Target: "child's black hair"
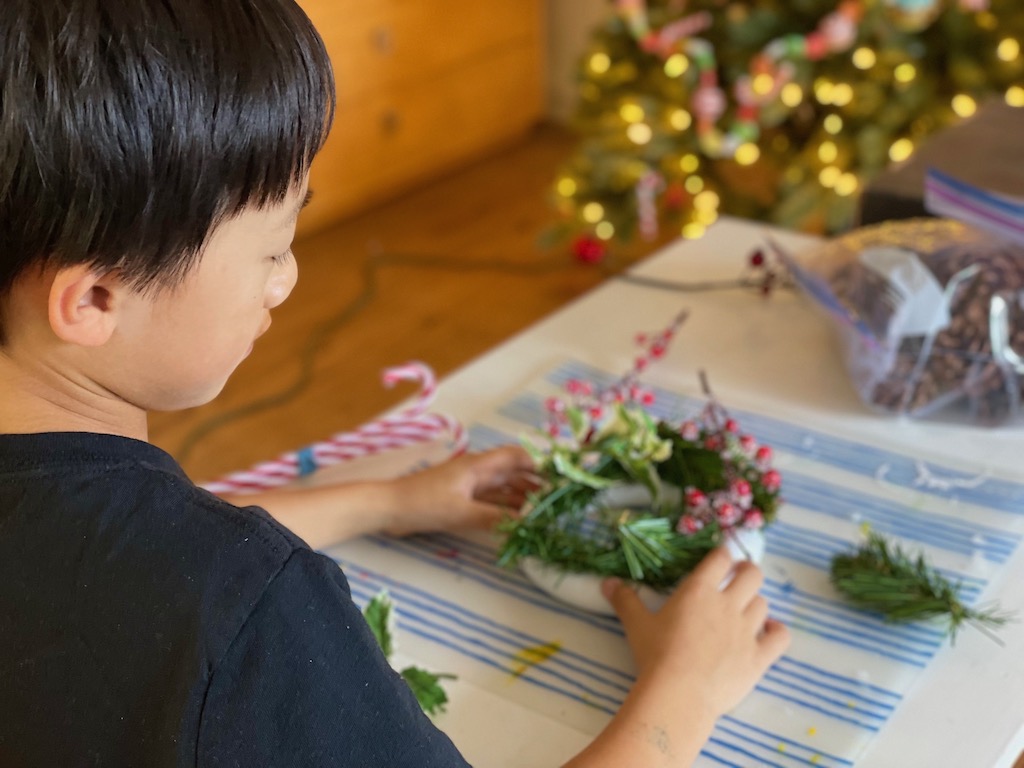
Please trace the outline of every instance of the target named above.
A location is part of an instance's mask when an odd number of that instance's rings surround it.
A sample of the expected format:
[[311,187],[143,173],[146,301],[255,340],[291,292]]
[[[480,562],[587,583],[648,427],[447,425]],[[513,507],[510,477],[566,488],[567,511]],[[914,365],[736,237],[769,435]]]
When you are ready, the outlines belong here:
[[331,66],[321,38],[295,0],[2,0],[0,7],[0,297],[6,295],[17,276],[32,266],[90,264],[103,271],[117,269],[138,289],[176,284],[192,265],[214,227],[244,209],[281,201],[306,173],[331,124],[335,100]]

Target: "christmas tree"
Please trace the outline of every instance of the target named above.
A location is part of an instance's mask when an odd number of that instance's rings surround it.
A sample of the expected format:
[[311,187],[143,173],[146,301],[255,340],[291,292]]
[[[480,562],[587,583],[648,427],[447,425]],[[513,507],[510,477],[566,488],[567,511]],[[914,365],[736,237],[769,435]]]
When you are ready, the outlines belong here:
[[854,222],[858,197],[866,182],[891,162],[903,161],[930,134],[974,113],[982,100],[995,97],[1024,108],[1024,1],[1011,0],[615,0],[606,23],[596,31],[579,65],[580,95],[575,124],[582,142],[555,179],[554,196],[561,221],[554,232],[573,236],[576,255],[585,261],[598,259],[611,239],[654,238],[664,231],[698,238],[720,213],[770,221],[786,227],[822,233],[842,231]]

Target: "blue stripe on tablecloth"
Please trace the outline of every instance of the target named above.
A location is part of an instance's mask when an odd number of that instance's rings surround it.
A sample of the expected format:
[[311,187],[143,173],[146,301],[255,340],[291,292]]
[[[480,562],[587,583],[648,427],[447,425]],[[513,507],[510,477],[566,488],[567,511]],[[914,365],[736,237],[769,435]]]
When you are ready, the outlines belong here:
[[[781,744],[788,748],[791,747],[809,753],[811,757],[818,756],[823,759],[831,760],[842,765],[852,766],[853,762],[845,758],[831,754],[783,737],[771,732],[743,721],[731,715],[724,715],[719,722],[719,727],[724,728],[723,722],[740,729],[751,731],[763,737],[771,739],[776,745]],[[820,766],[824,763],[815,763]]]
[[854,725],[867,731],[876,732],[880,729],[880,724],[865,723],[852,715],[841,714],[798,697],[769,688],[766,684],[772,682],[763,680],[753,689],[767,695],[773,696],[804,709],[810,710],[835,720]]
[[742,766],[738,766],[738,764],[731,762],[719,757],[713,753],[709,751],[707,744],[704,749],[700,752],[700,756],[709,759],[716,764],[725,766],[728,768],[742,768]]
[[[345,566],[355,591],[357,581],[374,580],[377,589],[388,588],[403,605],[407,620],[418,620],[421,630],[430,635],[444,629],[450,637],[479,648],[486,648],[496,653],[513,656],[527,647],[536,647],[548,642],[499,623],[412,586],[367,570],[355,562]],[[892,707],[884,702],[872,701],[862,694],[827,683],[807,675],[797,675],[782,668],[778,672],[770,670],[762,685],[764,693],[792,702],[803,702],[804,706],[816,712],[870,729],[872,725],[849,715],[850,702],[857,699],[871,708],[858,712],[865,718],[884,719]],[[550,674],[561,679],[562,683],[579,687],[578,695],[595,698],[609,697],[589,686],[593,682],[613,688],[615,702],[629,689],[620,680],[631,681],[631,677],[620,671],[594,661],[577,653],[568,652],[564,655],[556,654],[552,657],[552,666],[561,667],[559,672]],[[582,676],[589,682],[574,679],[566,674]],[[834,697],[837,692],[845,696],[843,701]],[[508,646],[511,650],[499,650],[498,645]],[[619,682],[609,679],[608,674],[618,677]],[[438,621],[448,623],[442,628]]]
[[830,621],[819,618],[806,610],[786,604],[776,599],[766,595],[770,602],[772,615],[787,623],[807,631],[812,629],[823,636],[842,638],[836,641],[852,647],[884,653],[893,653],[909,659],[926,660],[932,657],[941,645],[939,641],[923,644],[906,643],[886,637],[881,629],[868,626],[866,632],[864,623],[848,620]]
[[[843,552],[852,552],[856,545],[848,540],[827,534],[820,531],[796,525],[785,520],[785,513],[777,521],[765,529],[765,535],[808,547],[815,552],[825,553],[830,563],[832,556]],[[965,593],[977,593],[987,585],[987,580],[954,569],[934,567],[934,569],[955,584],[959,584]]]
[[[470,637],[440,624],[405,606],[402,598],[396,595],[396,619],[399,630],[431,641],[498,670],[518,680],[525,680],[567,697],[587,706],[612,714],[618,710],[624,696],[617,697],[600,692],[575,680],[555,668],[549,660],[542,664],[528,665],[517,659],[513,653],[508,653],[476,638]],[[354,584],[352,590],[353,598],[368,602],[378,591],[374,589],[367,589]]]
[[[400,590],[402,594],[412,600],[417,600],[420,605],[429,605],[431,609],[448,616],[455,615],[461,616],[464,624],[475,623],[498,633],[504,633],[519,651],[526,647],[535,647],[550,642],[550,638],[544,639],[529,634],[466,608],[454,602],[443,599],[427,591],[364,568],[359,564],[343,560],[335,560],[344,567],[350,581],[357,579],[363,582],[371,580],[378,584],[381,589],[386,588],[395,593]],[[622,682],[632,683],[633,676],[615,667],[596,661],[570,650],[559,651],[560,657],[575,659],[613,677],[619,682],[608,682],[623,691],[629,689]]]
[[800,631],[832,642],[836,644],[859,650],[913,667],[923,668],[934,653],[929,653],[888,649],[877,643],[863,642],[851,638],[844,632],[831,630],[819,622],[805,621],[806,615],[773,605],[770,609],[771,617],[784,623],[793,631]]
[[800,590],[788,582],[781,582],[766,577],[761,592],[774,603],[791,603],[796,606],[822,615],[882,632],[895,639],[900,639],[910,643],[928,646],[941,642],[945,635],[943,631],[933,627],[921,624],[906,624],[900,625],[885,622],[881,616],[855,609],[843,602]]
[[[844,603],[803,592],[781,583],[768,580],[763,591],[772,604],[773,613],[788,622],[792,617],[800,618],[800,627],[806,631],[813,629],[819,636],[834,638],[836,642],[861,650],[880,651],[887,656],[919,667],[922,659],[930,658],[941,645],[943,633],[930,627],[916,625],[896,626],[886,624],[873,615],[847,607]],[[403,540],[396,544],[404,550],[422,553],[433,563],[429,553],[438,549],[448,549],[448,565],[464,576],[474,572],[492,573],[498,579],[506,572],[493,564],[493,553],[485,547],[453,536],[433,535]],[[620,628],[616,620],[608,618],[608,628],[618,632]],[[525,580],[517,573],[508,575],[520,582]],[[523,587],[532,592],[526,582]]]
[[812,676],[800,673],[780,665],[772,668],[771,673],[777,677],[781,676],[792,677],[804,684],[811,684],[830,692],[835,695],[843,696],[847,701],[854,699],[869,707],[877,708],[882,713],[888,716],[894,709],[897,702],[891,703],[870,697],[854,688],[830,684],[816,679]]
[[510,436],[504,432],[489,426],[478,423],[472,423],[467,430],[467,434],[470,450],[479,451],[517,442],[516,438]]
[[[720,720],[709,742],[732,751],[736,751],[757,760],[757,766],[781,766],[785,768],[796,765],[806,765],[818,768],[836,768],[854,765],[851,761],[828,754],[787,739],[774,738],[771,744],[741,733],[734,729],[724,726]],[[734,745],[736,740],[744,742],[747,748],[741,750]],[[724,736],[733,739],[733,745]],[[749,765],[749,762],[737,765]]]
[[[885,483],[948,499],[953,498],[1011,514],[1024,514],[1024,483],[990,477],[976,487],[959,487],[944,489],[917,484],[919,459],[864,443],[818,431],[760,414],[730,409],[743,428],[762,442],[779,450],[840,468],[846,471],[875,479],[880,469],[885,468]],[[699,412],[703,401],[660,388],[655,388],[656,401],[651,409],[655,415],[673,419]],[[497,409],[502,414],[536,428],[543,424],[544,411],[541,397],[528,393]],[[547,375],[547,379],[558,386],[573,378],[585,379],[602,386],[618,378],[607,372],[576,361],[569,361]],[[930,464],[931,469],[940,472],[943,480],[975,481],[978,475],[952,467]]]
[[[831,570],[830,556],[814,550],[810,551],[780,537],[766,540],[766,552],[774,557],[785,558],[809,567],[816,568],[827,573]],[[967,604],[975,602],[980,593],[981,587],[966,584],[959,587],[958,593]],[[946,569],[935,569],[944,575],[949,576],[951,572]],[[956,585],[955,573],[950,579]]]
[[712,735],[708,740],[708,744],[712,744],[740,754],[744,757],[751,758],[758,760],[759,765],[766,766],[769,768],[787,768],[780,763],[768,760],[761,755],[725,741]]
[[1020,541],[1019,535],[980,525],[968,520],[917,510],[909,506],[823,481],[792,470],[787,470],[784,475],[785,499],[801,508],[835,519],[868,523],[874,530],[960,554],[969,555],[980,553],[988,560],[1002,564],[1012,555]]
[[[526,648],[535,648],[548,644],[550,640],[544,641],[539,638],[529,638],[524,647],[524,636],[510,627],[484,620],[482,616],[459,609],[454,611],[438,607],[437,601],[425,601],[412,596],[407,590],[400,588],[402,609],[411,617],[415,617],[421,624],[440,630],[439,622],[445,623],[447,631],[467,642],[484,646],[500,654],[513,659]],[[609,700],[617,704],[621,703],[621,699],[629,690],[633,678],[626,673],[582,656],[575,652],[561,648],[544,663],[566,670],[590,681],[608,687],[617,695]],[[583,686],[585,683],[562,676],[564,681]],[[609,697],[608,693],[588,690],[593,696]],[[470,637],[467,632],[475,633],[475,638]],[[381,581],[380,588],[385,588]]]
[[[791,682],[785,679],[770,669],[762,678],[761,684],[765,686],[776,685],[788,688],[797,693],[803,694],[805,703],[813,702],[818,706],[832,707],[840,711],[853,710],[864,717],[876,721],[884,722],[891,713],[891,708],[887,711],[878,711],[860,706],[852,697],[842,700],[837,698],[833,695],[827,695],[814,690],[806,686]],[[868,707],[874,707],[873,703]]]
[[784,667],[790,666],[827,679],[852,685],[865,690],[869,690],[884,698],[889,698],[895,701],[902,700],[903,696],[900,692],[893,691],[866,681],[849,677],[794,658],[788,655],[784,655],[777,661],[775,666]]
[[[851,648],[872,653],[916,667],[920,667],[941,647],[942,633],[925,626],[887,626],[872,614],[849,608],[842,602],[812,595],[769,579],[763,591],[770,602],[773,615],[800,630]],[[486,548],[451,536],[433,535],[402,540],[381,539],[378,543],[391,549],[396,549],[418,560],[443,569],[480,584],[490,586],[506,577],[506,571],[495,566],[485,558]],[[602,618],[555,602],[553,610],[563,616],[568,616],[621,635],[621,627],[614,618]],[[507,589],[503,591],[536,606],[551,607],[546,597],[538,597],[536,590],[518,574],[507,574],[521,585],[521,592],[516,594]],[[448,549],[446,558],[440,558],[434,553],[439,549]],[[827,568],[827,561],[822,561],[821,568]]]
[[[827,539],[834,538],[814,531],[778,521],[765,529],[766,551],[773,555],[787,558],[826,572],[830,572],[832,557],[842,551],[852,551],[854,547],[849,542],[841,549]],[[935,567],[935,571],[947,578],[956,589],[959,596],[967,603],[974,602],[987,584],[985,580],[974,577],[952,569]]]
[[[764,593],[771,603],[773,614],[791,625],[797,619],[801,630],[843,645],[883,655],[914,667],[921,667],[924,659],[930,658],[941,644],[941,634],[924,627],[893,627],[882,624],[875,615],[847,607],[843,602],[818,597],[813,605],[807,605],[811,598],[808,594],[782,585],[772,588],[770,581]],[[479,584],[486,584],[485,574],[505,575],[507,571],[496,566],[484,547],[442,535],[398,541],[384,540],[392,549],[397,548],[422,561],[437,565],[437,557],[429,553],[438,549],[447,550],[447,556],[439,565]],[[577,617],[594,627],[596,617],[602,628],[621,635],[621,627],[611,616],[602,621],[600,617],[555,602],[555,610],[562,615]],[[516,581],[522,580],[522,589],[534,596],[536,589],[517,574]],[[821,610],[823,605],[829,605],[833,611],[830,615]],[[830,616],[840,618],[840,622],[828,621]]]
[[[342,560],[341,565],[346,568],[354,600],[363,605],[386,587],[394,597],[397,622],[401,631],[416,635],[496,669],[610,714],[619,706],[628,688],[615,680],[602,676],[602,672],[609,672],[631,680],[631,676],[562,647],[540,665],[523,665],[519,655],[524,640],[534,646],[541,646],[543,641],[450,602],[442,600],[415,587],[367,570],[357,563]],[[777,742],[781,741],[808,752],[816,752],[810,747],[733,718],[734,723],[764,735]],[[747,735],[734,734],[741,740],[763,747],[763,743]],[[508,636],[476,626],[473,621],[492,627],[500,627]],[[823,707],[811,706],[813,710],[829,716],[836,716]],[[593,683],[611,688],[610,693],[593,687]],[[472,622],[461,618],[456,613],[472,617]],[[452,610],[439,610],[437,605],[444,605]],[[584,679],[577,679],[572,675],[581,675]],[[726,744],[731,750],[737,747]],[[614,706],[609,708],[602,701]]]
[[501,568],[475,568],[469,563],[457,557],[441,557],[435,552],[423,549],[410,542],[376,535],[368,539],[382,548],[397,551],[408,557],[495,590],[552,613],[579,621],[584,624],[621,635],[623,630],[614,619],[600,616],[568,605],[554,599],[522,577],[511,577]]

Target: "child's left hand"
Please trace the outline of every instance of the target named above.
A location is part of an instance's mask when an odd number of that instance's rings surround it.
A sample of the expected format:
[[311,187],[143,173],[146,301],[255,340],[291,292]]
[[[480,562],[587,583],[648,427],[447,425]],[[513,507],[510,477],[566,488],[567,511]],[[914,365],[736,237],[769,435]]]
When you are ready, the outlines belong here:
[[251,505],[260,506],[302,538],[315,550],[358,536],[381,532],[398,535],[463,528],[489,528],[499,521],[503,514],[521,507],[528,492],[538,486],[532,458],[519,446],[505,446],[484,452],[459,456],[432,467],[393,480],[348,482],[336,484],[277,488],[250,495],[223,494],[225,499],[240,506]]
[[525,503],[527,493],[538,486],[539,480],[535,474],[533,461],[523,449],[517,446],[505,446],[480,453],[464,454],[423,470],[395,479],[390,491],[394,496],[394,508],[392,518],[384,527],[385,532],[399,536],[419,532],[460,528],[492,528],[510,509],[517,510]]

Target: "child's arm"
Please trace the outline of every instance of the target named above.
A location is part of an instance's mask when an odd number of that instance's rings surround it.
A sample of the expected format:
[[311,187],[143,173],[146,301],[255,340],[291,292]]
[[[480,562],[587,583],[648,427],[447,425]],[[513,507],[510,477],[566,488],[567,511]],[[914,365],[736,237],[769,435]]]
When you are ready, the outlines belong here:
[[638,667],[638,679],[618,713],[590,745],[567,764],[565,768],[595,768],[599,766],[681,767],[692,765],[718,718],[738,703],[789,645],[789,631],[782,625],[767,618],[767,602],[757,594],[763,580],[760,569],[750,563],[739,563],[728,586],[720,588],[733,566],[729,554],[721,548],[709,554],[657,613],[648,611],[629,587],[609,579],[604,590],[624,625]]
[[284,488],[244,495],[224,494],[224,498],[234,504],[260,506],[316,549],[364,534],[384,532],[396,535],[460,528],[490,528],[497,522],[503,513],[521,507],[527,491],[536,486],[533,462],[525,451],[516,446],[507,446],[480,453],[463,455],[424,470],[391,480],[343,483],[302,488]]

